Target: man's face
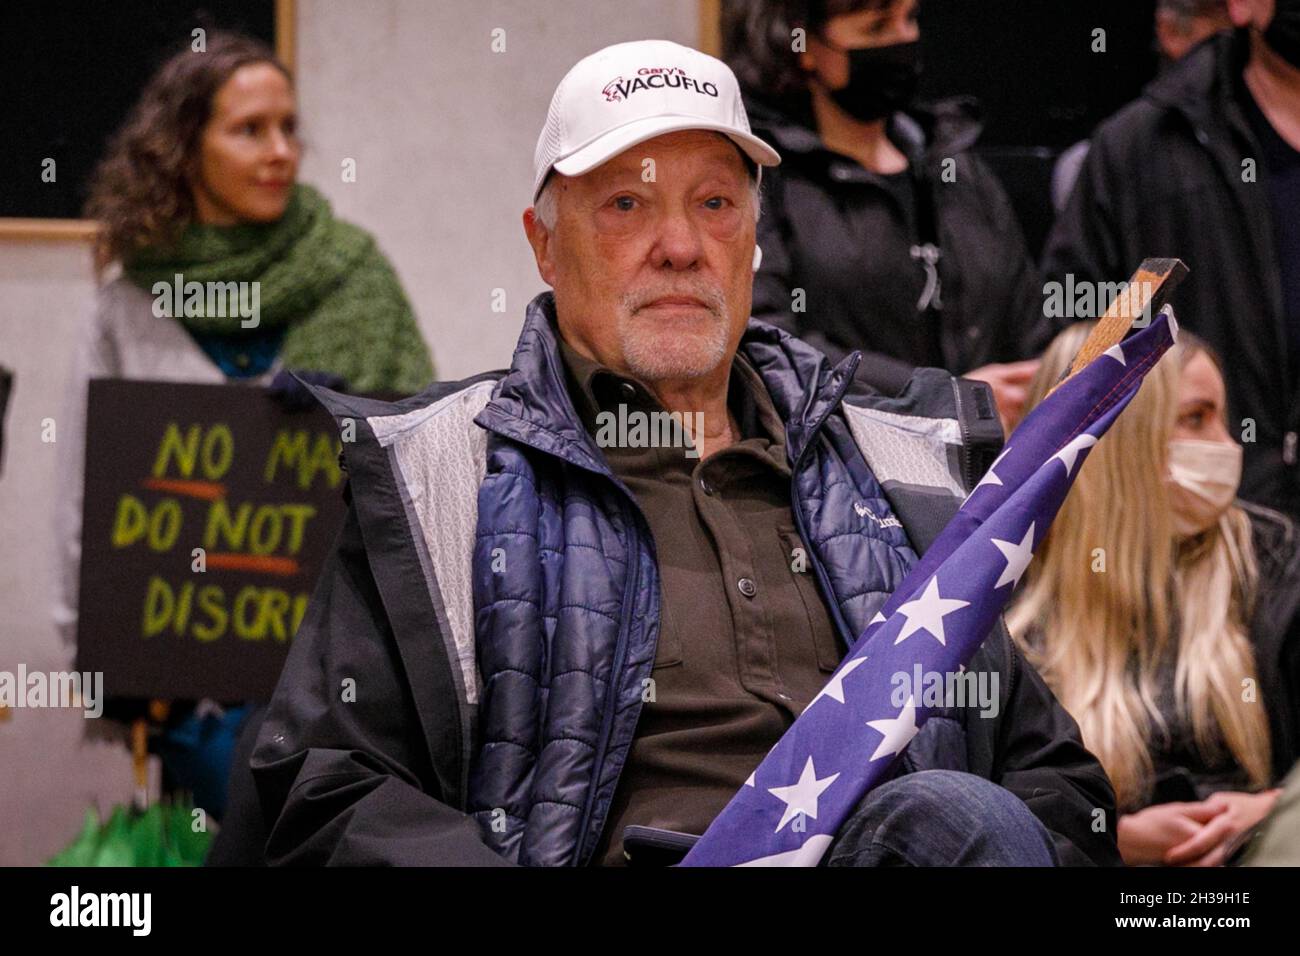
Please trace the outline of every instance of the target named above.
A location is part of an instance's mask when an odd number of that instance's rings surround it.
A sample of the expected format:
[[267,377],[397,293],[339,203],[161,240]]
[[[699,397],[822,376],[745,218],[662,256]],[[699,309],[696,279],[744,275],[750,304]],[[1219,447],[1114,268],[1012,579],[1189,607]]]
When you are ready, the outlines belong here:
[[715,375],[725,376],[751,310],[755,216],[745,164],[733,142],[717,132],[691,130],[665,134],[634,146],[578,178],[555,175],[556,213],[555,229],[547,230],[529,209],[523,219],[543,279],[554,288],[560,333],[579,352],[614,369],[650,382],[677,381]]

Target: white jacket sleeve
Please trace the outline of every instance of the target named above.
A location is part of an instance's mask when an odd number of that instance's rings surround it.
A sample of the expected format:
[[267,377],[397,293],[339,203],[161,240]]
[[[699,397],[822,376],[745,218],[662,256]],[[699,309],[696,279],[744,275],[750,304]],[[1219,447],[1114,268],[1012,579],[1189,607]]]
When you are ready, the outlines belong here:
[[60,415],[55,421],[56,467],[56,486],[54,542],[57,550],[55,569],[54,621],[65,646],[74,647],[76,638],[84,477],[85,434],[88,384],[91,378],[119,376],[116,352],[103,320],[103,296],[97,299],[96,310],[73,351],[73,360]]

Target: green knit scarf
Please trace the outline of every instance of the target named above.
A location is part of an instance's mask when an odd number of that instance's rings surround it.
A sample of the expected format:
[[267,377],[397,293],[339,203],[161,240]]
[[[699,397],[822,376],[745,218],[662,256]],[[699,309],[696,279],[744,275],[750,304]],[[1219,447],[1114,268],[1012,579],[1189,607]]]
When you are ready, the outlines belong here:
[[285,367],[332,372],[344,378],[350,391],[419,391],[434,377],[431,361],[408,301],[391,266],[367,231],[334,217],[327,199],[311,186],[296,184],[284,215],[276,222],[218,226],[190,223],[174,246],[142,250],[123,269],[129,281],[150,292],[158,281],[173,287],[179,273],[182,283],[258,282],[260,322],[255,330],[243,329],[239,315],[182,314],[193,309],[178,309],[175,318],[194,334],[241,336],[287,326],[280,354]]

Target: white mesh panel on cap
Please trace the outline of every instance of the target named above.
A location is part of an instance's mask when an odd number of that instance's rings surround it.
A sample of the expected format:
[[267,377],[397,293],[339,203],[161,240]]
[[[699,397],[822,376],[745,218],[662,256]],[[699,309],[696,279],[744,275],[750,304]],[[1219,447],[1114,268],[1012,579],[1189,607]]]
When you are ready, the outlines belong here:
[[547,173],[560,154],[564,138],[564,121],[561,106],[566,87],[571,74],[562,79],[553,96],[548,108],[546,121],[539,137],[535,153],[535,179],[533,193],[534,200]]

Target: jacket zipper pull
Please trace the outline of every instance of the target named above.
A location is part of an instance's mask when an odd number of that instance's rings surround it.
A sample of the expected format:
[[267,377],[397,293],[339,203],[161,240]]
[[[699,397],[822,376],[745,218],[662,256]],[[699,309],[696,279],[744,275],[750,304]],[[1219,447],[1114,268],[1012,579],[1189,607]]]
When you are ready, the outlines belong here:
[[941,291],[941,284],[937,268],[937,264],[941,256],[941,251],[933,242],[911,246],[910,253],[912,258],[921,262],[926,272],[926,284],[916,305],[917,311],[925,311],[931,307],[942,310]]

